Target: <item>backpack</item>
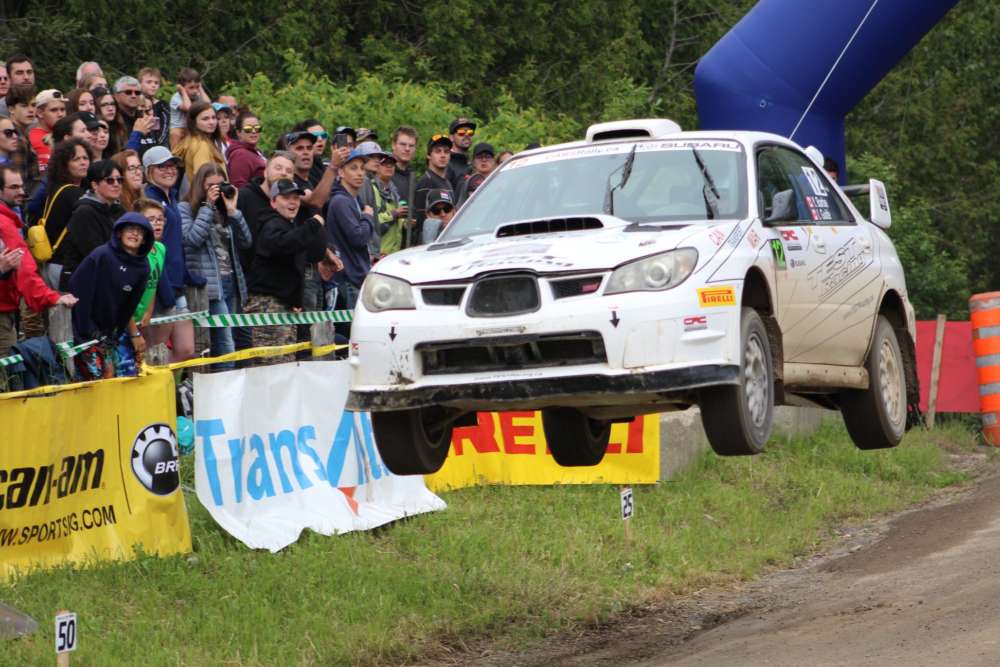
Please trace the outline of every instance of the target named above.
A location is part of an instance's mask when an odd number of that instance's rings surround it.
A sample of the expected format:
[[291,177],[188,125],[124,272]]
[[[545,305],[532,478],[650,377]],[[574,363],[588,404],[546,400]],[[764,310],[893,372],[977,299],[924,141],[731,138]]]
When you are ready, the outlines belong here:
[[60,245],[68,230],[68,223],[61,233],[54,246],[50,244],[45,225],[54,204],[58,197],[71,184],[65,184],[48,201],[43,214],[36,224],[28,228],[27,235],[27,243],[34,259],[39,262],[48,262]]

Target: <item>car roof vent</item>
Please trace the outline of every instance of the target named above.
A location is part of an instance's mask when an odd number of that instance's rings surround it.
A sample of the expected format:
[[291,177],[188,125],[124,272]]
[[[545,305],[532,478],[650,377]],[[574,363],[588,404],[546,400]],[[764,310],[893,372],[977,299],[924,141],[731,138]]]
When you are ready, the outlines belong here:
[[602,229],[603,225],[599,219],[590,217],[570,217],[568,218],[555,218],[513,223],[501,226],[496,231],[496,238],[524,235],[530,235],[596,229]]
[[658,138],[674,134],[682,131],[681,127],[675,122],[669,119],[636,119],[632,120],[613,121],[595,124],[587,128],[586,141],[591,142],[632,138]]

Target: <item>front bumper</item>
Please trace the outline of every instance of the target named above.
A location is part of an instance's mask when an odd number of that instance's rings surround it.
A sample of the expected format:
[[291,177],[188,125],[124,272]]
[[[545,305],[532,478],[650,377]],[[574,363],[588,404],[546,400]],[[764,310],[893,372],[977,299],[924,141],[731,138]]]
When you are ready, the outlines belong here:
[[683,399],[685,392],[710,386],[739,383],[739,366],[714,364],[658,371],[613,375],[589,374],[442,386],[404,387],[373,391],[353,390],[348,393],[347,409],[381,411],[407,409],[437,405],[458,407],[469,410],[510,409],[534,409],[558,405],[595,406],[624,403],[651,404],[669,402],[670,398]]

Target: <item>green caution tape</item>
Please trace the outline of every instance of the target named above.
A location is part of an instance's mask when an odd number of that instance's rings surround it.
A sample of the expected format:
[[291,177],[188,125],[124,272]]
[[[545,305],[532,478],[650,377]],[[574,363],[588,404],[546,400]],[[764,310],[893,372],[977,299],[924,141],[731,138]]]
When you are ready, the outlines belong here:
[[151,326],[166,324],[175,322],[191,320],[200,317],[204,317],[210,315],[208,310],[191,313],[185,313],[176,315],[172,315],[155,318],[152,318],[149,324]]
[[219,315],[200,315],[194,318],[195,325],[199,327],[215,328],[224,327],[244,327],[267,326],[301,324],[312,324],[329,321],[336,322],[352,322],[352,311],[348,310],[339,311],[311,311],[295,313],[266,313]]
[[[55,346],[60,355],[65,359],[69,359],[98,342],[97,340],[93,340],[74,346],[68,342],[57,343]],[[15,354],[7,357],[0,358],[0,367],[4,367],[17,364],[23,362],[23,356]]]

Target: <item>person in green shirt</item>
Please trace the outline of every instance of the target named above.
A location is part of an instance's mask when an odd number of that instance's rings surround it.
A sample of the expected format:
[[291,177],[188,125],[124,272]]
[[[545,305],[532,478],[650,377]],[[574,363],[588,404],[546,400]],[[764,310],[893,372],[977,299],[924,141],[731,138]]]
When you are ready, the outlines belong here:
[[173,305],[173,290],[166,289],[167,283],[163,282],[164,288],[159,288],[161,275],[164,269],[166,249],[161,240],[166,220],[163,204],[151,199],[141,198],[134,203],[133,210],[146,217],[152,227],[154,235],[154,246],[147,256],[150,267],[150,274],[143,294],[128,328],[137,354],[137,362],[141,364],[142,356],[146,348],[145,332],[152,318],[155,307],[155,300],[159,295],[161,307],[169,307]]

